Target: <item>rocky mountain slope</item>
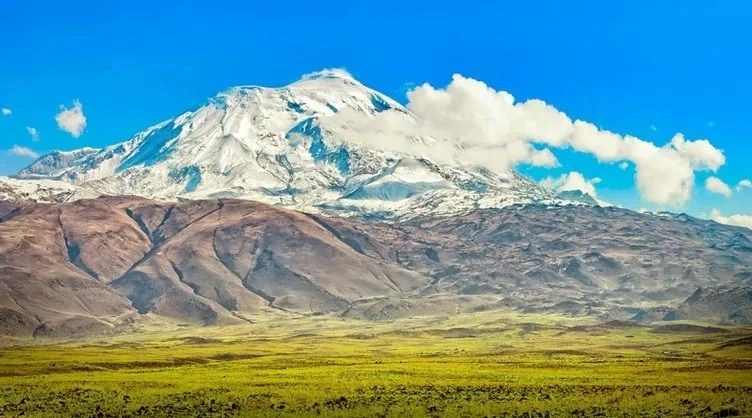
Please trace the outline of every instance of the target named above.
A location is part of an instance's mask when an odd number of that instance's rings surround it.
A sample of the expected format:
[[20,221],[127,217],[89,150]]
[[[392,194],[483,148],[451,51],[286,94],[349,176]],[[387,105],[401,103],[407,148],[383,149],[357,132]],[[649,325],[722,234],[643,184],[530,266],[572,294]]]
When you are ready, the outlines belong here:
[[[704,288],[700,288],[675,309],[667,313],[664,319],[673,320],[715,321],[748,324],[752,323],[752,287],[748,286],[728,286]],[[748,275],[746,282],[748,284],[752,281]]]
[[421,288],[430,278],[389,261],[368,257],[341,241],[313,216],[252,202],[232,200],[207,200],[160,203],[134,198],[111,197],[60,205],[40,204],[18,207],[6,214],[0,223],[0,323],[5,332],[36,333],[73,327],[99,327],[116,324],[134,315],[151,313],[190,322],[207,324],[236,320],[234,312],[253,313],[263,309],[280,309],[301,312],[333,312],[346,308],[352,300],[408,293]]
[[[616,208],[528,205],[478,211],[451,217],[425,217],[386,224],[357,218],[323,217],[244,200],[222,199],[161,202],[135,197],[104,197],[59,204],[5,204],[0,220],[0,334],[31,335],[64,335],[111,330],[152,315],[197,324],[238,323],[261,311],[340,314],[350,317],[381,320],[401,317],[508,307],[528,311],[552,311],[610,319],[628,319],[665,306],[678,307],[700,287],[710,289],[720,286],[731,288],[752,285],[752,231],[696,219],[683,215],[645,215]],[[713,318],[723,321],[733,317],[739,323],[739,297],[714,298]]]
[[[77,186],[54,200],[72,200],[100,195],[137,195],[159,199],[194,198],[244,198],[312,212],[343,215],[366,214],[388,218],[460,213],[480,208],[544,201],[560,201],[556,195],[512,171],[495,173],[482,168],[464,166],[461,161],[451,164],[433,162],[422,155],[378,151],[352,141],[352,126],[333,118],[341,111],[365,120],[380,112],[392,112],[396,118],[413,119],[409,111],[393,100],[363,85],[343,71],[328,70],[306,76],[299,81],[281,88],[246,86],[230,88],[209,99],[204,105],[146,129],[129,140],[100,149],[87,148],[69,152],[54,152],[43,156],[15,175],[15,179],[58,181]],[[434,139],[406,136],[400,141],[430,145]]]

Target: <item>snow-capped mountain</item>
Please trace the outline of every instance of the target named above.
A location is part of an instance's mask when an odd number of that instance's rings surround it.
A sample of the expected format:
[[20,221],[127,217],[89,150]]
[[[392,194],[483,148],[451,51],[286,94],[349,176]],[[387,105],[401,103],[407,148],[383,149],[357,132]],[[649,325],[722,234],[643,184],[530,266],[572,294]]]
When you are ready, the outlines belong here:
[[[198,108],[153,126],[126,141],[101,149],[87,148],[69,152],[54,152],[43,156],[16,175],[16,179],[61,181],[77,186],[78,191],[70,194],[70,199],[93,194],[128,194],[167,199],[177,198],[236,197],[293,207],[299,210],[333,212],[341,214],[369,214],[389,217],[410,215],[459,213],[478,208],[499,207],[520,203],[557,202],[556,194],[513,172],[495,173],[483,168],[433,162],[421,155],[379,151],[348,141],[348,124],[325,123],[343,109],[367,119],[384,111],[396,112],[400,117],[415,118],[410,112],[394,100],[365,86],[343,71],[326,70],[304,76],[301,80],[281,88],[250,86],[233,87],[220,93]],[[404,141],[431,142],[431,138],[404,137]]]

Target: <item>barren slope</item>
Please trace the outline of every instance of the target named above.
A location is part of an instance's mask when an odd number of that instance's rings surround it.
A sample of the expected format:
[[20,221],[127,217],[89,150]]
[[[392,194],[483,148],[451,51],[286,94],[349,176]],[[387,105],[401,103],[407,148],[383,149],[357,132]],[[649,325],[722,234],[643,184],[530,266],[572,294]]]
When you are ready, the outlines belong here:
[[[752,278],[752,231],[681,215],[646,215],[615,208],[526,205],[497,210],[481,210],[462,216],[425,218],[391,224],[351,218],[328,218],[243,200],[189,200],[167,203],[132,197],[106,197],[61,204],[3,204],[0,220],[0,333],[65,335],[107,329],[147,313],[199,324],[237,322],[263,310],[303,313],[343,313],[349,317],[384,320],[415,315],[447,314],[502,307],[619,319],[659,320],[700,288],[750,286]],[[749,321],[749,315],[736,314],[738,298],[725,297],[712,299],[712,311],[708,321]]]
[[388,261],[366,255],[351,247],[311,216],[254,202],[229,200],[210,200],[163,203],[128,197],[83,200],[68,204],[32,204],[10,213],[0,223],[0,301],[2,333],[31,333],[72,321],[115,321],[136,313],[151,313],[202,324],[236,320],[237,313],[253,313],[263,309],[279,309],[307,313],[340,311],[357,299],[407,293],[420,289],[428,279]]

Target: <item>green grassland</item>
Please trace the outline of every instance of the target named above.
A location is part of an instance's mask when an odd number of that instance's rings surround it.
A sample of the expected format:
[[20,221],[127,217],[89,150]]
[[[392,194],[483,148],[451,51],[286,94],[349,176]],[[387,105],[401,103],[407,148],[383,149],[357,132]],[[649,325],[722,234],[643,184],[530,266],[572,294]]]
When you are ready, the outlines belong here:
[[712,327],[687,324],[668,327],[644,327],[621,324],[593,325],[582,319],[542,315],[523,315],[500,311],[431,318],[413,318],[386,323],[345,320],[334,317],[256,317],[243,326],[194,328],[155,320],[141,326],[139,333],[71,341],[5,341],[0,350],[0,416],[395,416],[752,416],[752,329],[739,327]]

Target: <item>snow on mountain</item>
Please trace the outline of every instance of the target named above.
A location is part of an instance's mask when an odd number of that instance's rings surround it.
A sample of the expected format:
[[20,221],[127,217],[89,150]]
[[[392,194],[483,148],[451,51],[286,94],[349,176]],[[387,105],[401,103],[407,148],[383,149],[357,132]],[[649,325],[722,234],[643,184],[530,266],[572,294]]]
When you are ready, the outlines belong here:
[[63,181],[46,179],[34,180],[22,180],[0,176],[0,201],[21,202],[66,202],[86,198],[93,198],[101,195],[94,190],[80,187]]
[[[256,200],[308,211],[325,211],[343,214],[368,214],[388,217],[459,213],[478,208],[506,206],[510,204],[557,201],[554,193],[513,172],[495,173],[483,168],[434,163],[423,156],[379,151],[349,142],[347,124],[322,123],[344,109],[366,118],[385,111],[396,112],[400,117],[414,118],[407,109],[388,97],[363,85],[342,70],[326,70],[304,76],[301,80],[281,88],[238,86],[223,91],[198,108],[153,126],[124,142],[97,150],[89,148],[68,152],[54,152],[43,156],[15,175],[16,179],[61,181],[100,194],[129,194],[166,199],[178,198],[231,197]],[[430,143],[431,139],[404,137],[405,141]]]

